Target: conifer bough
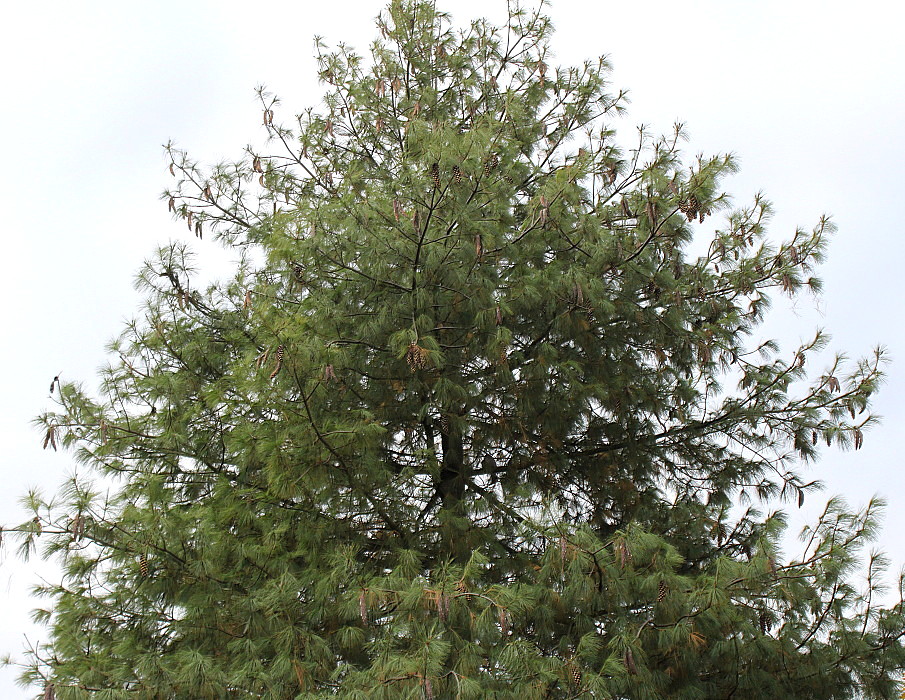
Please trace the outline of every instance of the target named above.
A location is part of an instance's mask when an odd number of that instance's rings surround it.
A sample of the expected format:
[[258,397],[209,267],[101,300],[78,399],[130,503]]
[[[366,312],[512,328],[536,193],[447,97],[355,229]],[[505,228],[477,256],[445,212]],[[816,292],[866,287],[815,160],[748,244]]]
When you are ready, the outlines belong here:
[[[612,127],[625,95],[610,93],[606,62],[555,68],[549,56],[550,23],[540,10],[512,8],[506,27],[477,21],[460,31],[430,3],[405,0],[382,13],[370,61],[317,44],[325,102],[286,125],[276,99],[260,91],[267,145],[242,160],[205,169],[170,147],[173,187],[163,196],[174,216],[247,254],[231,279],[205,290],[193,287],[187,245],[165,247],[139,276],[147,305],[116,342],[97,398],[55,377],[59,409],[42,417],[46,445],[63,447],[117,486],[112,495],[80,477],[49,502],[30,495],[35,518],[19,528],[25,554],[37,546],[64,566],[60,584],[42,586],[50,641],[31,650],[23,679],[55,698],[895,698],[904,660],[902,603],[878,608],[883,557],[861,553],[875,531],[880,503],[854,513],[833,499],[794,556],[778,551],[784,517],[733,504],[799,504],[817,485],[802,481],[798,468],[827,445],[860,448],[884,361],[883,352],[850,364],[839,358],[822,371],[807,363],[827,342],[821,334],[792,353],[750,342],[772,296],[820,288],[811,268],[823,257],[829,220],[776,246],[766,239],[767,201],[733,209],[718,187],[735,163],[727,156],[682,160],[682,127],[659,139],[642,130],[636,146],[620,151]],[[706,254],[689,255],[691,236],[710,236]]]

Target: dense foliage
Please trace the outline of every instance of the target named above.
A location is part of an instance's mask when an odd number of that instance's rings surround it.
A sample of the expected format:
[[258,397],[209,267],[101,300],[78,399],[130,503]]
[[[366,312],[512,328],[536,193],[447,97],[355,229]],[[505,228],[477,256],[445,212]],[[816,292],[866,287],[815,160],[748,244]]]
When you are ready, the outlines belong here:
[[[787,355],[755,335],[772,294],[818,289],[811,267],[820,260],[831,225],[827,220],[777,246],[766,239],[767,201],[732,209],[719,184],[735,168],[731,156],[682,160],[683,129],[621,149],[611,128],[625,96],[609,94],[605,62],[564,69],[548,64],[549,20],[539,11],[515,9],[502,29],[480,21],[459,32],[428,2],[404,0],[382,14],[371,60],[319,46],[325,103],[282,126],[273,97],[260,92],[269,148],[207,170],[173,147],[169,207],[197,236],[213,235],[243,255],[234,278],[205,290],[195,288],[187,245],[175,242],[146,265],[139,278],[147,306],[116,342],[96,397],[75,384],[54,384],[60,408],[42,417],[46,447],[65,446],[98,477],[70,482],[51,502],[32,494],[35,519],[21,527],[25,552],[37,546],[63,563],[63,581],[43,588],[51,641],[33,652],[24,678],[56,698],[801,698],[896,697],[905,657],[902,606],[877,607],[882,557],[859,558],[876,525],[878,504],[854,513],[832,500],[795,559],[780,555],[783,517],[758,510],[783,501],[798,505],[815,484],[802,482],[797,467],[827,445],[860,448],[883,356],[811,371],[809,362],[826,344],[822,335]],[[693,238],[710,242],[699,257],[688,252]]]

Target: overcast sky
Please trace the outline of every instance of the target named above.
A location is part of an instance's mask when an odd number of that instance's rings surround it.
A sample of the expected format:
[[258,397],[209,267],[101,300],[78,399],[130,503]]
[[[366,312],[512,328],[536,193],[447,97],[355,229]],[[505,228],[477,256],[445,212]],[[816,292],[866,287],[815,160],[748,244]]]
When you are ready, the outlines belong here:
[[[318,100],[311,38],[316,34],[366,50],[375,33],[373,19],[384,3],[358,0],[315,3],[275,0],[130,3],[94,0],[77,3],[35,0],[6,7],[0,42],[4,155],[0,172],[0,233],[4,247],[2,358],[0,524],[23,520],[19,499],[32,485],[51,493],[73,470],[67,454],[43,452],[31,418],[51,405],[46,391],[54,374],[94,387],[107,343],[136,311],[141,300],[130,285],[141,263],[159,244],[191,238],[183,225],[173,222],[158,195],[170,182],[161,145],[171,139],[203,163],[239,156],[247,143],[261,141],[264,133],[253,87],[263,83],[283,98],[285,113],[295,113]],[[905,156],[905,49],[900,37],[905,5],[868,0],[857,3],[822,0],[742,0],[603,2],[555,0],[548,10],[557,28],[553,47],[561,64],[606,54],[612,59],[614,88],[628,88],[633,103],[618,128],[629,132],[642,122],[663,133],[678,119],[691,132],[688,154],[734,151],[743,171],[725,184],[740,205],[762,189],[775,204],[774,239],[790,236],[796,226],[810,227],[827,211],[840,226],[822,271],[827,290],[819,302],[776,300],[777,313],[768,326],[788,348],[820,326],[832,332],[831,348],[858,356],[883,343],[895,359],[875,408],[885,417],[856,454],[831,451],[806,473],[827,483],[826,496],[843,493],[852,504],[864,504],[874,493],[886,497],[890,506],[880,546],[892,556],[894,573],[905,561],[905,481],[898,439],[905,414],[905,336],[900,289],[905,248],[900,206]],[[16,560],[14,543],[5,540],[0,551],[0,652],[19,653],[26,638],[36,642],[45,636],[28,622],[28,586],[52,568]],[[457,0],[444,5],[460,24],[483,14],[499,20],[505,16],[505,0]],[[229,258],[212,243],[191,241],[210,270],[225,269]],[[0,670],[0,698],[26,697],[10,670]],[[796,529],[819,509],[825,497],[792,514]]]

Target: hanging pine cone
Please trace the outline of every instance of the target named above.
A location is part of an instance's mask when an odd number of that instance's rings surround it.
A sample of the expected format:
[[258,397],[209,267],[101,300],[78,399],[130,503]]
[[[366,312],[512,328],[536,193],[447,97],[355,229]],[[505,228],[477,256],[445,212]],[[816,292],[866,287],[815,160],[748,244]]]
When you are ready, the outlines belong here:
[[366,597],[366,590],[362,590],[359,597],[359,610],[361,621],[363,626],[367,627],[369,623],[367,602]]
[[440,169],[438,163],[433,163],[430,169],[430,176],[432,181],[435,188],[440,188]]
[[149,575],[149,566],[147,556],[143,551],[139,558],[139,564],[140,574],[142,578],[147,578]]
[[460,184],[462,180],[462,173],[461,168],[457,165],[452,166],[452,173],[453,179],[456,184]]
[[416,342],[411,342],[406,352],[406,361],[412,372],[425,368],[426,364],[426,353],[425,349],[419,346]]
[[626,669],[630,675],[637,675],[638,671],[637,666],[635,662],[633,653],[631,649],[626,649],[623,655],[623,662]]
[[657,602],[662,603],[667,596],[669,592],[669,588],[665,581],[661,580],[658,585],[658,589]]
[[569,674],[570,680],[573,686],[577,687],[581,687],[582,675],[581,670],[575,662],[570,662],[569,667]]
[[769,617],[766,611],[762,611],[759,616],[759,625],[760,631],[762,635],[766,635],[769,630]]
[[645,211],[649,221],[652,229],[656,229],[656,207],[652,200],[648,200],[645,205]]
[[627,545],[624,540],[619,540],[614,547],[614,552],[620,568],[624,569],[627,565],[631,565],[632,561],[632,555]]
[[573,286],[572,294],[572,298],[575,305],[579,306],[583,304],[584,300],[584,296],[582,286],[576,281]]
[[440,621],[446,623],[448,620],[450,604],[449,596],[445,592],[441,592],[437,601],[437,608]]
[[75,541],[80,542],[84,533],[85,527],[84,517],[79,512],[72,520],[70,526],[70,531]]
[[[687,199],[679,204],[680,211],[685,214],[688,221],[690,222],[694,220],[699,214],[703,214],[700,209],[700,205],[697,198],[693,193]],[[703,216],[700,220],[703,221]]]
[[274,368],[270,375],[270,379],[274,379],[281,370],[284,353],[284,347],[281,343],[277,348],[275,364]]
[[501,634],[504,636],[507,636],[509,632],[509,616],[508,612],[504,608],[500,607],[498,611],[498,616],[500,627]]

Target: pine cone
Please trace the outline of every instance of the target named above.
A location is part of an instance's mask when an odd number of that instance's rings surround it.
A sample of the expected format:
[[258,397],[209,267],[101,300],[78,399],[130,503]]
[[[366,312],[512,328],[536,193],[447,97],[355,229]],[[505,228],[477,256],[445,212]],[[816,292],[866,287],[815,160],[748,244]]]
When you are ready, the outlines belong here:
[[441,592],[437,601],[437,608],[440,621],[446,623],[448,619],[450,604],[449,596],[445,592]]
[[368,610],[366,598],[366,591],[362,590],[359,597],[359,610],[361,621],[363,626],[367,627],[369,623],[368,616]]
[[582,674],[580,668],[574,662],[570,662],[569,667],[569,676],[572,684],[576,687],[580,687],[582,679]]
[[573,286],[572,294],[572,298],[575,305],[580,306],[584,303],[584,297],[583,290],[581,286],[577,281]]
[[426,351],[415,342],[411,342],[406,353],[406,361],[412,372],[422,369],[426,366]]
[[[685,214],[688,221],[691,222],[699,215],[704,213],[700,210],[700,205],[698,200],[694,194],[691,194],[686,201],[680,203],[679,206],[680,211]],[[700,220],[703,221],[703,215]]]
[[430,169],[430,176],[432,181],[435,188],[440,188],[440,171],[438,163],[433,163]]
[[623,656],[623,662],[625,667],[630,675],[637,675],[638,671],[637,666],[635,662],[633,653],[631,649],[626,649]]
[[140,574],[143,578],[147,578],[149,575],[149,566],[147,556],[143,551],[139,558],[139,564]]
[[504,608],[500,607],[498,613],[500,628],[502,636],[507,636],[509,632],[509,617],[508,613]]
[[620,540],[615,547],[615,552],[620,568],[624,569],[628,565],[632,564],[632,555],[624,540]]
[[665,581],[661,580],[658,585],[658,589],[657,602],[662,603],[667,596],[669,592],[669,588]]
[[85,529],[84,518],[79,512],[72,520],[70,526],[70,531],[75,541],[80,542]]
[[462,179],[462,173],[460,168],[457,164],[452,167],[452,174],[454,182],[457,184],[461,183]]
[[282,362],[284,354],[284,347],[281,343],[277,349],[274,369],[270,375],[270,379],[275,378],[280,371],[282,366]]

